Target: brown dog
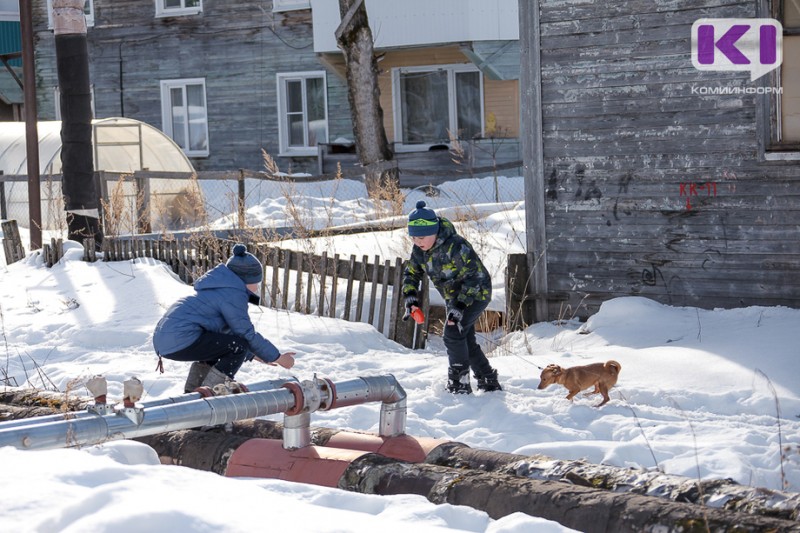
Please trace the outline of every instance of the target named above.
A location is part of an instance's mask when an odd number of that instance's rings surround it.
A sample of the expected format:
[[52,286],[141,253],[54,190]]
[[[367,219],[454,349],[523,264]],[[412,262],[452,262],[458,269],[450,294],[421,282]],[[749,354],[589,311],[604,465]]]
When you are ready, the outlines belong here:
[[559,384],[568,389],[569,393],[565,398],[571,401],[582,390],[594,386],[594,390],[590,394],[601,393],[604,399],[595,407],[600,407],[610,400],[608,390],[616,384],[621,367],[620,363],[610,360],[605,363],[597,363],[581,366],[570,367],[565,369],[555,364],[550,364],[541,372],[539,390],[543,389],[552,384]]

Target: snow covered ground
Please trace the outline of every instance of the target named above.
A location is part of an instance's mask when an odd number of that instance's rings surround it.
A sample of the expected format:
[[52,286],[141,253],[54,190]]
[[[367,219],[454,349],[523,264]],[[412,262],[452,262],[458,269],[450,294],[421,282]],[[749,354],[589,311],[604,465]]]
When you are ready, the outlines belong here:
[[[413,351],[391,342],[369,325],[252,306],[251,316],[257,328],[283,351],[296,351],[298,364],[291,370],[247,362],[237,377],[245,383],[292,376],[304,381],[316,374],[337,381],[392,373],[408,394],[407,434],[459,441],[473,447],[650,469],[695,478],[731,478],[745,485],[800,491],[800,362],[796,339],[800,310],[779,307],[720,310],[668,307],[642,297],[609,300],[587,323],[537,324],[519,333],[483,339],[492,364],[498,369],[505,391],[454,397],[444,391],[447,361],[441,339],[433,338],[427,350]],[[433,504],[417,496],[376,497],[274,480],[226,478],[177,466],[160,466],[153,450],[136,442],[118,442],[80,449],[31,452],[0,448],[5,483],[0,484],[0,525],[5,531],[70,532],[250,531],[266,526],[304,531],[441,531],[546,532],[569,531],[560,525],[517,513],[495,521],[482,512],[463,507]],[[0,269],[0,377],[24,386],[85,392],[81,384],[96,373],[107,376],[111,400],[121,399],[122,381],[133,375],[144,381],[145,401],[180,395],[189,364],[165,361],[165,374],[158,374],[150,339],[155,322],[175,299],[191,291],[165,265],[153,260],[84,264],[77,243],[67,243],[64,260],[48,270],[38,254]],[[612,359],[621,362],[622,372],[608,404],[597,410],[598,398],[579,396],[571,403],[560,385],[537,391],[540,368],[550,363],[571,366]],[[524,245],[524,216],[514,204],[501,204],[490,218],[462,225],[464,233],[487,244],[481,249],[488,264],[501,265],[510,242]],[[312,414],[312,425],[377,432],[379,405],[368,404]],[[405,251],[402,230],[334,239],[339,253],[359,253],[361,245]],[[430,202],[438,211],[451,207]]]

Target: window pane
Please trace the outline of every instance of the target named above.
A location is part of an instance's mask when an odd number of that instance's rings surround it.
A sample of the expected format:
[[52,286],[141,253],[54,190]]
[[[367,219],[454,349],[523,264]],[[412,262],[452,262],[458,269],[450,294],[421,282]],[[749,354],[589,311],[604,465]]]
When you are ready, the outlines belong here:
[[185,135],[185,110],[183,100],[183,92],[181,87],[170,88],[172,129],[172,138],[182,148],[186,149],[187,145]]
[[784,17],[783,24],[784,28],[796,28],[800,27],[800,0],[785,0],[784,5]]
[[294,81],[287,81],[287,111],[290,113],[302,113],[303,109],[302,94],[302,83],[299,79]]
[[456,73],[457,125],[459,138],[466,139],[471,139],[481,134],[481,118],[480,114],[481,110],[480,93],[480,77],[478,72],[465,72],[463,73]]
[[309,78],[306,80],[308,127],[308,146],[315,146],[320,142],[325,142],[327,138],[327,130],[325,112],[324,78]]
[[784,47],[783,56],[783,62],[781,68],[781,76],[783,91],[781,98],[782,142],[800,141],[800,36],[791,36],[785,35],[783,42]]
[[205,106],[203,86],[199,85],[186,85],[189,114],[189,124],[190,146],[190,150],[206,150],[208,145],[206,135],[206,110]]
[[200,5],[201,0],[186,0],[185,5],[188,8],[199,7]]
[[402,142],[407,143],[427,143],[446,142],[448,138],[447,130],[449,125],[447,75],[445,71],[419,73],[401,73],[400,81],[402,124]]
[[173,8],[180,8],[181,6],[181,0],[164,0],[164,7],[168,9]]
[[288,118],[289,134],[289,146],[298,147],[306,146],[305,145],[303,130],[304,123],[302,114],[289,114]]

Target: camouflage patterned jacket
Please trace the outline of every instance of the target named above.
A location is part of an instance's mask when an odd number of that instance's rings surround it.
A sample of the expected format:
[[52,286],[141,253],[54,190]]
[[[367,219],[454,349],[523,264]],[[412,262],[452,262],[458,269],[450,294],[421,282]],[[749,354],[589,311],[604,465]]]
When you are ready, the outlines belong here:
[[414,244],[410,258],[405,268],[402,289],[404,296],[414,295],[418,291],[424,273],[427,273],[432,282],[444,299],[449,309],[459,303],[464,307],[468,307],[475,301],[491,300],[491,279],[489,273],[468,241],[457,234],[452,222],[440,216],[440,226],[434,246],[427,253]]

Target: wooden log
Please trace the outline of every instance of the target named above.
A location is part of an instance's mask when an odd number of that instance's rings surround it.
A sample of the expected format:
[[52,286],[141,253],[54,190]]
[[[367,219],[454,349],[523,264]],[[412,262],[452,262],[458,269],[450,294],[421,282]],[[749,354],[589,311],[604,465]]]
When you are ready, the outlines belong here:
[[23,419],[56,414],[63,412],[53,407],[39,406],[19,406],[2,404],[0,407],[0,423],[6,421]]
[[486,512],[490,517],[497,519],[518,512],[551,520],[586,533],[661,531],[702,531],[739,533],[750,532],[800,532],[800,526],[797,522],[768,517],[750,515],[685,503],[670,502],[659,498],[627,493],[614,493],[557,481],[524,479],[499,473],[457,469],[421,463],[406,463],[386,458],[376,454],[368,454],[353,461],[339,480],[339,488],[359,493],[383,495],[414,494],[423,496],[437,504],[465,505]]
[[133,439],[151,446],[156,451],[162,464],[180,465],[200,470],[214,472],[223,476],[227,467],[227,460],[233,451],[249,439],[245,437],[221,433],[191,430],[178,431],[147,436]]
[[4,388],[0,393],[0,403],[5,404],[11,404],[18,407],[31,407],[35,406],[52,408],[64,412],[84,409],[88,406],[94,404],[94,399],[89,397],[81,396],[74,394],[66,394],[62,392],[41,390],[32,388]]

